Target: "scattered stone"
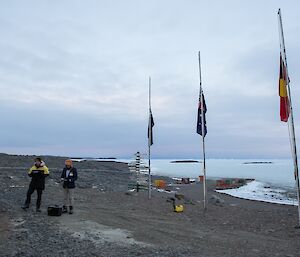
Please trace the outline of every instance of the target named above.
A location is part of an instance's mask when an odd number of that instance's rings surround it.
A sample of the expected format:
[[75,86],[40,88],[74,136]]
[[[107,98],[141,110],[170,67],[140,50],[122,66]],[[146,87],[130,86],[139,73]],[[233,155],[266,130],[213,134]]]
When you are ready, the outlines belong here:
[[266,231],[269,233],[273,233],[277,230],[274,229],[270,229]]
[[215,205],[222,206],[223,206],[224,202],[225,204],[224,200],[219,197],[215,195],[212,195],[209,200],[210,203]]
[[178,200],[182,200],[186,197],[182,194],[175,193],[175,198],[177,198]]

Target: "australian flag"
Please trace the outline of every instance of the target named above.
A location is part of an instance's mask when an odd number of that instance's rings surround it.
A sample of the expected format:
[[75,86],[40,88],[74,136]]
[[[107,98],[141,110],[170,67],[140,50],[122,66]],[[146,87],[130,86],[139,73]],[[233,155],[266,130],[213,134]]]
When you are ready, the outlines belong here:
[[[206,112],[207,110],[204,95],[202,92],[203,109],[203,112],[201,110],[201,95],[199,98],[198,114],[197,119],[197,133],[205,137],[206,133],[207,135],[206,117]],[[202,113],[203,113],[204,129],[204,135],[202,135]]]

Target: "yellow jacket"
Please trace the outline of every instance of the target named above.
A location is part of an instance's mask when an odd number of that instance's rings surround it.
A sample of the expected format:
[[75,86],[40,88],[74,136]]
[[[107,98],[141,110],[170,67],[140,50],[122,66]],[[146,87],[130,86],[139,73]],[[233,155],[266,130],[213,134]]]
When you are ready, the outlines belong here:
[[35,166],[35,165],[28,171],[28,175],[33,178],[32,179],[30,185],[31,187],[35,189],[39,189],[44,190],[45,186],[45,177],[49,175],[49,170],[46,165],[38,167]]
[[44,165],[45,166],[36,167],[35,165],[33,166],[32,166],[28,172],[28,175],[32,174],[43,173],[45,175],[49,175],[49,171],[48,167]]

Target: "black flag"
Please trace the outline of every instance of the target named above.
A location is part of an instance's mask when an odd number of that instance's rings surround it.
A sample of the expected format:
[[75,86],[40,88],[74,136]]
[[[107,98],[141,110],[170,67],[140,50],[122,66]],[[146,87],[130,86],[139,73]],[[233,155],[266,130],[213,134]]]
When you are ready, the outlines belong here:
[[[201,100],[200,98],[202,97],[199,97],[198,115],[197,118],[197,133],[201,135],[202,137],[202,120],[201,113],[202,115],[201,106]],[[207,109],[206,110],[206,105],[204,95],[202,92],[203,108],[203,113],[204,129],[204,137],[205,137],[207,133],[206,120],[206,116],[205,116]]]
[[148,144],[150,147],[153,143],[153,133],[154,121],[151,109],[149,115],[148,131]]

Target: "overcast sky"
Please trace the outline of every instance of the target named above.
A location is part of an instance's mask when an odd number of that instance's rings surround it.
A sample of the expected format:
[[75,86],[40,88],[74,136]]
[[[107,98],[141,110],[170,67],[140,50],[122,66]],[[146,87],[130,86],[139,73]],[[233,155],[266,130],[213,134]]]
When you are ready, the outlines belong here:
[[299,1],[254,0],[250,1],[185,1],[181,0],[151,1],[128,0],[112,1],[63,1],[59,0],[39,1],[11,1],[0,1],[0,115],[1,119],[0,152],[31,154],[45,154],[75,156],[129,157],[137,151],[147,152],[148,88],[148,77],[152,76],[152,108],[155,122],[153,156],[157,158],[195,158],[201,155],[201,138],[196,133],[196,125],[199,85],[197,52],[201,50],[203,85],[207,107],[207,119],[208,133],[206,137],[207,157],[214,158],[287,158],[291,155],[286,123],[280,122],[278,88],[279,48],[277,11],[280,6],[282,11],[289,69],[293,97],[297,139],[300,143],[300,38]]

